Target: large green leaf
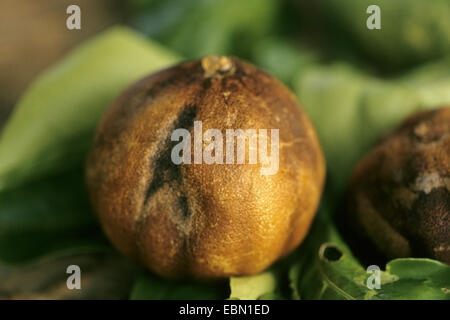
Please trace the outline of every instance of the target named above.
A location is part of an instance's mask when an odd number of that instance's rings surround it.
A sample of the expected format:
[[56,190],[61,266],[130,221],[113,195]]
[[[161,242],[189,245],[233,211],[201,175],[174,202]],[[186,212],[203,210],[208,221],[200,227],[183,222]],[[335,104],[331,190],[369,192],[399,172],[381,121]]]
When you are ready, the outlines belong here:
[[56,65],[49,69],[36,79],[20,100],[4,129],[0,138],[0,191],[19,185],[30,179],[43,176],[47,174],[76,166],[83,162],[90,144],[97,122],[113,98],[130,83],[143,76],[177,61],[178,57],[156,44],[149,41],[130,30],[122,27],[116,27],[105,32],[84,43]]

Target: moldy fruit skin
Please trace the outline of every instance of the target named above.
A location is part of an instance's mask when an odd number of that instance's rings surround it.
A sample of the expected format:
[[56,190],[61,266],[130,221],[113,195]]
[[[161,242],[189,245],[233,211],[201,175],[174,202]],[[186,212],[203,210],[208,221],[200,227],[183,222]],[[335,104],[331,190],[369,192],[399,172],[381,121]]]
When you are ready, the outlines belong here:
[[[127,256],[142,263],[152,271],[167,277],[190,277],[202,279],[254,274],[264,270],[280,257],[289,253],[305,238],[317,208],[324,182],[325,170],[324,158],[313,126],[291,92],[277,80],[252,65],[235,58],[210,56],[197,61],[183,63],[149,76],[132,85],[115,100],[100,122],[87,165],[86,178],[92,204],[105,233],[116,247]],[[193,121],[202,120],[203,131],[216,127],[224,133],[226,129],[279,129],[279,171],[273,175],[260,175],[261,164],[205,164],[172,164],[171,149],[176,142],[170,142],[173,129],[184,128],[189,129],[193,138]]]
[[449,221],[450,209],[450,107],[435,110],[420,112],[409,117],[397,128],[385,136],[365,157],[357,166],[350,181],[348,217],[347,225],[370,241],[375,247],[389,259],[408,256],[429,257],[450,264],[450,225]]

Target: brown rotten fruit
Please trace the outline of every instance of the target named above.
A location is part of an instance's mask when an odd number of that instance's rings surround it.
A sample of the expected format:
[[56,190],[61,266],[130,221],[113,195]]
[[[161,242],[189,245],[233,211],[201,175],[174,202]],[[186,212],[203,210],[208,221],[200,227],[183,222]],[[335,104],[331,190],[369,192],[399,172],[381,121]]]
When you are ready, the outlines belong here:
[[382,253],[388,258],[415,256],[435,258],[450,265],[450,226],[449,222],[450,208],[450,107],[417,113],[408,118],[405,122],[382,139],[365,157],[356,167],[350,182],[348,222],[360,235],[368,240]]
[[[294,249],[306,236],[319,202],[324,180],[325,168],[323,155],[313,126],[291,92],[277,80],[254,66],[234,58],[209,56],[199,61],[183,63],[144,78],[127,89],[111,106],[100,122],[87,165],[87,181],[92,203],[106,235],[121,252],[161,275],[172,277],[216,278],[257,273]],[[175,164],[171,157],[174,148],[179,142],[172,139],[174,129],[185,128],[194,137],[194,121],[202,121],[202,132],[215,128],[225,135],[226,129],[268,129],[279,129],[279,167],[274,175],[262,175],[260,169],[267,164],[249,164],[249,139],[245,140],[246,151],[245,164],[218,164],[194,163],[194,151],[188,156],[191,163]],[[199,146],[205,151],[209,143],[202,141]],[[271,135],[266,147],[269,151],[272,147]],[[186,146],[194,150],[194,139]],[[228,146],[223,142],[223,155]],[[233,145],[234,154],[238,154],[237,147]]]

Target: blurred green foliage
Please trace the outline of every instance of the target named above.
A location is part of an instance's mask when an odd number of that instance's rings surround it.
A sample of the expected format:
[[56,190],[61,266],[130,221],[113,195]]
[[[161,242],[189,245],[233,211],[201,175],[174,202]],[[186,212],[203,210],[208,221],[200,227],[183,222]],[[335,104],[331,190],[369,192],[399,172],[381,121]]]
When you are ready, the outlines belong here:
[[[239,56],[254,61],[257,57],[265,54],[257,49],[260,42],[266,42],[272,38],[279,44],[280,40],[303,47],[308,46],[315,49],[328,60],[341,59],[364,65],[372,71],[390,75],[416,64],[443,57],[450,53],[450,3],[446,0],[315,0],[247,0],[128,0],[131,13],[130,22],[135,28],[187,58],[192,59],[208,54],[222,54]],[[366,26],[366,20],[370,15],[366,9],[371,5],[379,5],[381,12],[381,30],[369,30]],[[279,52],[280,70],[291,62],[284,59],[286,52]]]
[[[341,33],[338,38],[344,45],[353,46],[361,50],[362,54],[370,58],[380,68],[386,71],[391,68],[395,69],[441,57],[450,53],[450,4],[448,0],[356,0],[320,0],[314,1],[296,0],[303,5],[300,15],[311,14],[307,10],[311,8],[316,18],[325,23],[331,36]],[[370,14],[365,11],[371,5],[379,5],[381,15],[381,30],[369,30],[366,26],[366,21]],[[309,26],[314,29],[314,24]]]
[[218,53],[228,55],[234,55],[242,57],[249,57],[254,44],[260,39],[276,32],[281,2],[277,0],[186,0],[146,1],[139,0],[132,0],[130,6],[134,13],[131,24],[142,32],[188,59],[194,59],[205,55]]

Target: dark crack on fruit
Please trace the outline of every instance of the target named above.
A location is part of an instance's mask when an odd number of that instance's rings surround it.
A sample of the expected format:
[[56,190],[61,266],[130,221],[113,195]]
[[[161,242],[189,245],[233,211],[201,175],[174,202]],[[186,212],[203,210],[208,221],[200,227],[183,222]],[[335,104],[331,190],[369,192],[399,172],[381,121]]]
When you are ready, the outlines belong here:
[[[171,151],[173,147],[178,142],[174,141],[171,141],[171,132],[176,129],[181,128],[188,130],[192,129],[197,113],[197,106],[193,105],[186,105],[178,115],[177,119],[173,123],[173,124],[168,131],[168,135],[163,140],[163,145],[159,147],[155,157],[149,161],[152,165],[153,177],[145,193],[144,204],[146,204],[153,195],[165,184],[175,181],[179,184],[176,185],[182,185],[182,175],[180,166],[173,163],[171,159]],[[187,204],[187,200],[181,187],[181,190],[179,190],[182,194],[179,202],[183,212],[184,216],[189,216],[189,208]]]

